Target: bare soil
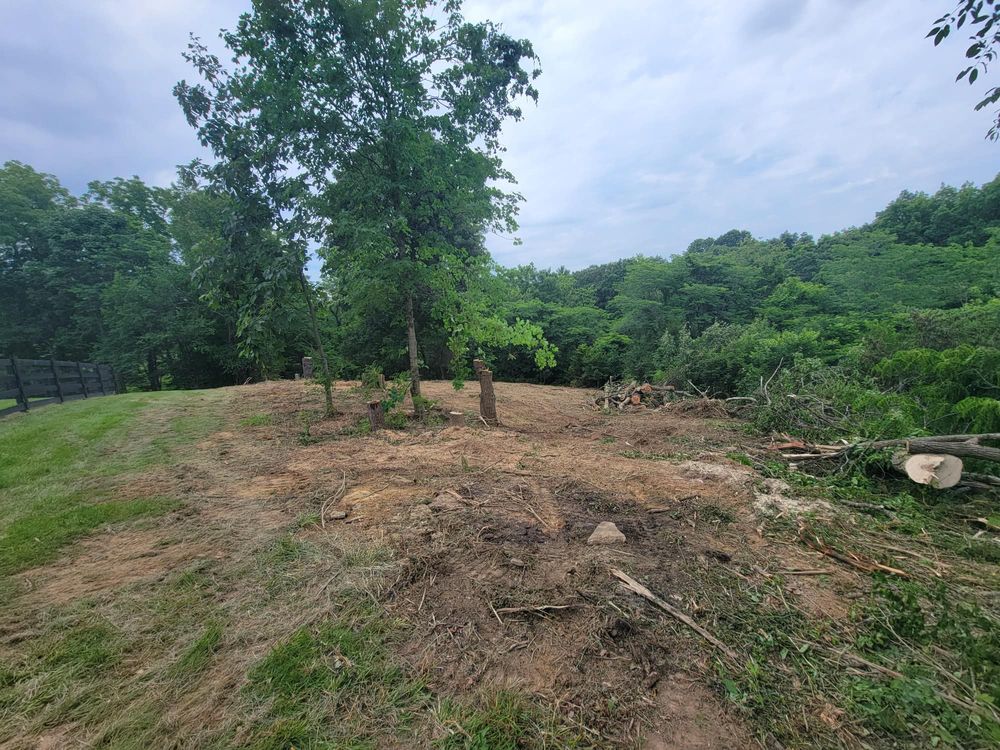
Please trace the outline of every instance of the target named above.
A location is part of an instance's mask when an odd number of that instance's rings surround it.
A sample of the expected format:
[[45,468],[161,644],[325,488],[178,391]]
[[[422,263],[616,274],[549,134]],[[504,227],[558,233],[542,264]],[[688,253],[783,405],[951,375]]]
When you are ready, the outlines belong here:
[[[337,416],[323,420],[317,386],[285,381],[228,389],[226,414],[214,434],[190,447],[182,461],[123,480],[122,496],[157,495],[183,500],[183,510],[145,525],[94,536],[70,549],[61,560],[24,574],[21,616],[0,623],[0,643],[32,629],[51,607],[87,598],[107,601],[138,586],[153,586],[176,570],[204,563],[229,583],[219,589],[224,600],[252,597],[238,573],[265,547],[289,532],[336,557],[346,549],[389,546],[396,562],[372,585],[372,595],[406,626],[397,654],[440,695],[459,695],[498,687],[524,691],[557,708],[561,719],[580,727],[597,745],[683,749],[750,747],[756,742],[716,685],[716,651],[695,633],[622,587],[608,571],[622,569],[712,632],[720,617],[703,594],[708,581],[723,580],[736,591],[749,577],[779,570],[829,567],[818,553],[761,536],[754,490],[761,480],[748,468],[726,456],[752,449],[736,422],[658,411],[605,414],[593,410],[587,390],[520,384],[495,384],[501,427],[487,428],[478,418],[478,386],[455,392],[447,382],[426,382],[423,391],[444,410],[467,413],[465,428],[413,422],[407,429],[358,435],[365,401],[352,384],[337,384]],[[338,569],[319,561],[309,585],[271,610],[231,607],[230,619],[239,625],[241,647],[225,667],[218,666],[175,707],[175,725],[193,727],[225,715],[245,669],[297,625],[330,604],[325,588]],[[836,571],[823,578],[801,577],[791,586],[801,608],[818,618],[846,616],[849,604],[842,596],[851,573]],[[602,521],[614,521],[627,542],[607,547],[586,544],[591,531]],[[59,729],[9,746],[72,746]],[[346,518],[318,523],[320,510],[345,482],[347,491],[327,511],[345,512]],[[266,415],[270,423],[251,426],[253,415]]]

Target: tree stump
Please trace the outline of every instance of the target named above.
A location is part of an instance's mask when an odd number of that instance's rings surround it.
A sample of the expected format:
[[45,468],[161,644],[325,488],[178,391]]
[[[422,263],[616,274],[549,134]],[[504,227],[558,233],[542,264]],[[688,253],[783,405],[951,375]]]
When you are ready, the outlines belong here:
[[308,379],[313,377],[313,362],[312,357],[302,357],[302,378]]
[[485,361],[481,359],[473,359],[473,368],[475,373],[478,379],[479,375],[486,367]]
[[384,373],[379,373],[378,378],[378,388],[384,390],[386,387],[386,381]]
[[463,412],[452,411],[448,413],[449,421],[449,426],[465,426],[465,416]]
[[480,395],[480,412],[483,419],[489,426],[498,426],[499,422],[496,411],[496,403],[491,371],[485,368],[479,371]]
[[368,416],[372,432],[385,428],[385,420],[383,407],[380,400],[376,400],[368,403]]

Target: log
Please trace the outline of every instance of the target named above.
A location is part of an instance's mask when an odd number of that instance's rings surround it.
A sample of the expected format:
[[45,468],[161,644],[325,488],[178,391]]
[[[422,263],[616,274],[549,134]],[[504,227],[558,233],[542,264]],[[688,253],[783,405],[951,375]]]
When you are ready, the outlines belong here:
[[920,438],[906,441],[908,452],[913,453],[942,454],[1000,462],[1000,448],[994,448],[979,445],[971,440],[967,441],[941,441],[930,438],[925,439]]
[[948,454],[930,454],[926,453],[910,454],[903,452],[897,452],[892,459],[893,466],[898,470],[904,473],[914,482],[923,485],[927,485],[937,489],[945,489],[956,485],[962,480],[963,463],[961,459],[956,456]]
[[450,426],[465,426],[465,413],[458,411],[450,411],[448,414]]
[[498,426],[499,422],[496,411],[496,403],[491,371],[485,368],[479,371],[480,393],[480,413],[483,420],[488,426]]
[[368,416],[371,429],[374,432],[385,428],[385,422],[383,406],[380,400],[375,400],[368,403]]

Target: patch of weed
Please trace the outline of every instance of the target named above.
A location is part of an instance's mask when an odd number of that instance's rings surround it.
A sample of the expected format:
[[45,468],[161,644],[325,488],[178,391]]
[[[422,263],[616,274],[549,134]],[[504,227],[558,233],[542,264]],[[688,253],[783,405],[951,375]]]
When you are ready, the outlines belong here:
[[221,644],[224,631],[222,624],[217,622],[213,622],[208,625],[195,641],[191,644],[169,671],[170,676],[181,678],[188,678],[201,672],[209,663]]
[[264,426],[272,424],[272,420],[271,415],[260,413],[249,416],[243,419],[241,419],[239,424],[244,427]]
[[395,624],[369,610],[360,609],[297,630],[247,673],[248,682],[243,692],[248,704],[248,715],[255,717],[249,730],[249,746],[259,750],[283,750],[289,747],[375,747],[411,723],[414,711],[426,700],[427,694],[421,684],[408,677],[392,658],[387,645]]
[[442,701],[436,708],[434,714],[436,720],[448,734],[434,743],[434,747],[444,750],[518,750],[555,747],[568,748],[589,746],[581,732],[562,723],[554,711],[545,709],[520,694],[507,691],[501,691],[481,696],[471,706],[452,701]]

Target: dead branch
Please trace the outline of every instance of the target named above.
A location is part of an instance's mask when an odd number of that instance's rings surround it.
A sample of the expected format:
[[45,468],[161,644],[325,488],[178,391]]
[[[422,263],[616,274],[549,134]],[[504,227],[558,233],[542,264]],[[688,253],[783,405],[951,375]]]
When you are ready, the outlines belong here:
[[619,579],[627,589],[643,597],[693,630],[735,662],[740,662],[738,654],[687,615],[658,597],[646,587],[622,571],[615,569],[611,569],[612,575]]

